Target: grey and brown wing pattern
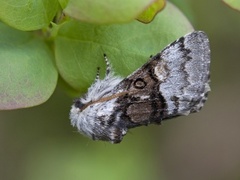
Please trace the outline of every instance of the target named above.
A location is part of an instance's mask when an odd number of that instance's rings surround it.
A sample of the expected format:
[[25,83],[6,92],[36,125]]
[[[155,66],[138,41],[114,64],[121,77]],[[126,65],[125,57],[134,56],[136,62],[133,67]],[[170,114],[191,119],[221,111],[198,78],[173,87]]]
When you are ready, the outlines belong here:
[[162,119],[167,119],[181,115],[187,115],[190,113],[199,111],[203,105],[207,98],[207,94],[210,90],[209,85],[209,78],[210,56],[209,42],[205,33],[200,31],[197,31],[190,33],[172,43],[157,55],[153,57],[144,65],[128,77],[123,80],[115,89],[124,89],[128,92],[123,96],[119,97],[117,101],[120,105],[116,108],[116,112],[121,110],[123,112],[119,118],[127,120],[130,122],[128,128],[153,123],[160,123]]
[[161,63],[165,64],[168,71],[168,75],[166,79],[161,83],[159,88],[168,105],[168,113],[170,116],[181,115],[187,115],[193,112],[198,112],[202,107],[207,98],[207,94],[210,90],[209,84],[210,64],[210,52],[209,41],[207,36],[204,32],[196,31],[186,35],[178,40],[174,42],[164,49],[160,54]]

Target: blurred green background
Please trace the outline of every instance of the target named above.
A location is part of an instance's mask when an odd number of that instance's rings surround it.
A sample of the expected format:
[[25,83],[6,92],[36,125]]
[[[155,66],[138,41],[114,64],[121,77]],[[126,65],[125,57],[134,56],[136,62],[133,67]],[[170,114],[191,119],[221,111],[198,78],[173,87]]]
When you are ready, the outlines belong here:
[[189,5],[180,7],[192,22],[196,30],[204,30],[209,36],[212,54],[211,73],[211,85],[212,91],[209,95],[209,99],[200,113],[163,122],[161,126],[151,126],[132,129],[120,144],[114,145],[104,142],[96,142],[86,138],[79,134],[70,125],[69,112],[72,101],[59,87],[49,101],[37,107],[26,109],[0,112],[0,180],[64,180],[68,179],[73,180],[90,179],[106,180],[110,179],[119,180],[125,179],[140,180],[152,179],[157,180],[193,180],[236,180],[240,179],[240,110],[240,12],[231,9],[219,0],[203,1],[183,0]]

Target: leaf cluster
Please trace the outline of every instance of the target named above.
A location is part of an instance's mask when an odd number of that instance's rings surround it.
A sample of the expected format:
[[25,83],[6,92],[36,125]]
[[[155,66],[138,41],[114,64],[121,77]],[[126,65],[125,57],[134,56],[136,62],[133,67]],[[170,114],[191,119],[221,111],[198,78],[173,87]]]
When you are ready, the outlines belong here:
[[149,56],[159,52],[166,45],[181,36],[193,30],[192,26],[184,15],[172,4],[163,0],[122,0],[120,1],[112,0],[24,0],[20,1],[14,0],[0,1],[0,49],[0,65],[1,69],[0,74],[0,109],[13,109],[24,108],[38,105],[49,99],[59,82],[68,94],[77,95],[85,92],[94,79],[96,74],[96,68],[100,66],[102,75],[104,74],[105,65],[103,55],[106,52],[115,71],[118,75],[125,76],[138,68],[148,60]]

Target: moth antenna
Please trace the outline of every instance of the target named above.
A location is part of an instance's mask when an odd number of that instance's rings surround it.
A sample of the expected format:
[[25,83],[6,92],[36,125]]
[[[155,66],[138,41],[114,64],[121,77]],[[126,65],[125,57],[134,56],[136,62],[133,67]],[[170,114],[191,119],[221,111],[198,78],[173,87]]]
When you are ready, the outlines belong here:
[[108,59],[106,54],[104,54],[104,57],[106,65],[106,75],[108,75],[111,71],[111,67]]
[[97,82],[99,80],[100,76],[100,67],[97,67],[97,71],[95,79],[94,83],[95,82]]

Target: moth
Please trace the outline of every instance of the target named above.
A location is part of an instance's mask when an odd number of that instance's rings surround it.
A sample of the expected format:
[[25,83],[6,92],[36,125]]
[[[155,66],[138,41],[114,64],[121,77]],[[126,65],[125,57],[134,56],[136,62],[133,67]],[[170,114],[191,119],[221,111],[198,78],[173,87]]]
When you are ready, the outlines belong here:
[[151,57],[149,61],[130,75],[124,79],[114,74],[105,55],[106,67],[106,74],[104,79],[100,79],[98,71],[95,81],[90,87],[85,95],[75,100],[70,112],[70,117],[72,126],[77,127],[78,131],[94,140],[101,140],[113,143],[120,143],[129,129],[143,125],[156,124],[161,124],[162,120],[168,119],[179,116],[197,112],[202,108],[207,99],[207,95],[210,90],[209,83],[210,53],[209,41],[207,35],[201,31],[195,31],[180,38],[169,45],[159,53]]

